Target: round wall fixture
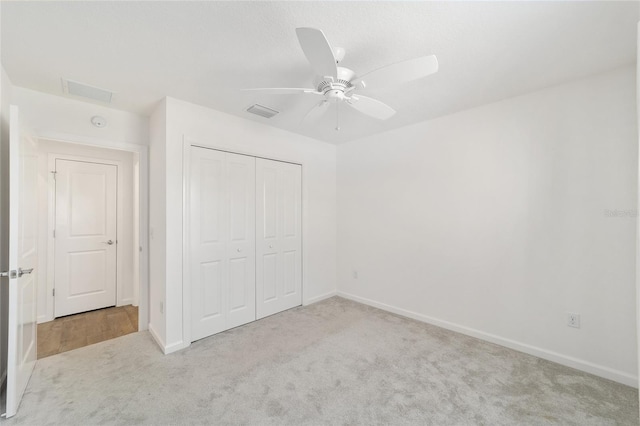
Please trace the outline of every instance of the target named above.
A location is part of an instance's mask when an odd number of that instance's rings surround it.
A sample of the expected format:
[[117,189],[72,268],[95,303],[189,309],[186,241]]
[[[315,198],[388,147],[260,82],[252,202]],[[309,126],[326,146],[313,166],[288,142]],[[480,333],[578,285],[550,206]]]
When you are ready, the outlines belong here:
[[104,117],[100,116],[93,116],[91,119],[91,123],[96,127],[101,128],[106,127],[107,123],[106,119]]

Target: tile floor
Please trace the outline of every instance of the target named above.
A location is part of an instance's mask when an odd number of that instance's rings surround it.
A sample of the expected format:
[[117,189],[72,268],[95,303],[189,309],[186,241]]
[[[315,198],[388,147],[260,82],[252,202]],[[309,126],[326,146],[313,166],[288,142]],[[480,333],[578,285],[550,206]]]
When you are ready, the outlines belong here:
[[78,348],[138,331],[138,308],[131,305],[119,307],[113,307],[62,317],[46,323],[39,324],[37,333],[38,339],[37,346],[39,359]]

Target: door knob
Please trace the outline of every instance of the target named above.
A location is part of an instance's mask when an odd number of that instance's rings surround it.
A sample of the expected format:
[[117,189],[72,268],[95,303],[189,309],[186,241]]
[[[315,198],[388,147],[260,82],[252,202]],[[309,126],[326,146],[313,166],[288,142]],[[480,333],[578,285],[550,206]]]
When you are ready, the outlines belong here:
[[269,248],[273,248],[273,245],[269,245]]
[[105,242],[101,242],[109,245],[111,245],[115,243],[111,240],[109,240]]
[[238,247],[237,252],[241,252],[242,250],[243,249],[239,248]]
[[17,275],[18,278],[24,275],[25,274],[30,274],[33,272],[34,268],[30,268],[26,269],[18,268]]
[[18,278],[17,277],[17,271],[15,270],[9,270],[5,271],[1,271],[0,273],[0,277],[6,277],[12,279]]

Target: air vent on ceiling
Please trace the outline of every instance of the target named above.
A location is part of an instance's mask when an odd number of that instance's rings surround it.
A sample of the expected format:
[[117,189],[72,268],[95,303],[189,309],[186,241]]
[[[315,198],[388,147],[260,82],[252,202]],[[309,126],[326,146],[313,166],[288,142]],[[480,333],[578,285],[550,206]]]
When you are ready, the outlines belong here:
[[274,116],[280,112],[277,111],[272,109],[258,104],[254,104],[245,111],[267,118],[270,118]]
[[91,86],[71,80],[62,79],[62,83],[64,92],[71,95],[82,97],[105,103],[110,103],[112,99],[113,93],[107,90]]

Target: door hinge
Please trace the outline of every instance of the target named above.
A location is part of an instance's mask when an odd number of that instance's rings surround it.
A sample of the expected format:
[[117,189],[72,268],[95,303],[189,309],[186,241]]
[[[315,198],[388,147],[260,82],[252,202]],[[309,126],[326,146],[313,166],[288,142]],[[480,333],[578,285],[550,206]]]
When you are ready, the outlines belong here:
[[53,238],[56,238],[56,231],[54,228],[53,233]]
[[53,176],[54,181],[56,178],[57,171],[51,171],[51,172]]
[[55,298],[55,287],[52,292],[52,294]]

